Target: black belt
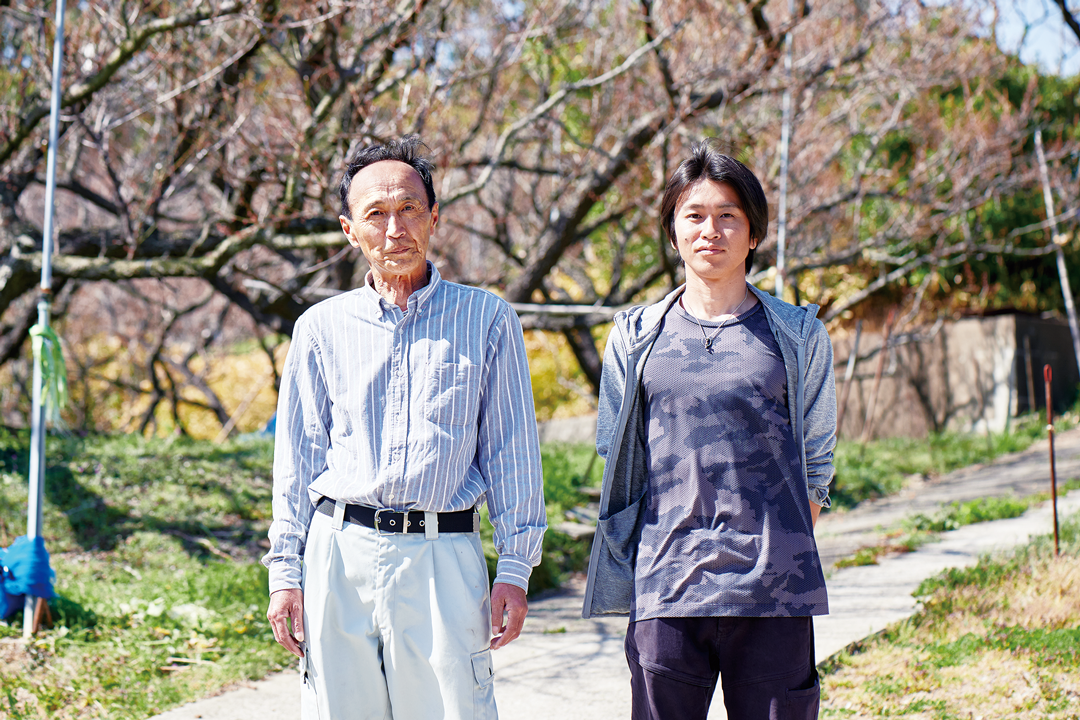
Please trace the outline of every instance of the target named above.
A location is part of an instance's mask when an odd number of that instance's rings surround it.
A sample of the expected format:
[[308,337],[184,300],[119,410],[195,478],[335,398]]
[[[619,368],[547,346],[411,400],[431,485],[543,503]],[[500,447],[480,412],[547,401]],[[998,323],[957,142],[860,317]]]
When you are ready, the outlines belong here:
[[[349,504],[345,506],[344,520],[378,530],[381,533],[425,533],[425,514],[422,510],[405,513],[386,509],[378,509],[361,505]],[[479,514],[472,509],[462,511],[438,513],[438,532],[479,532]],[[333,518],[336,502],[330,498],[322,497],[317,504],[316,511]]]

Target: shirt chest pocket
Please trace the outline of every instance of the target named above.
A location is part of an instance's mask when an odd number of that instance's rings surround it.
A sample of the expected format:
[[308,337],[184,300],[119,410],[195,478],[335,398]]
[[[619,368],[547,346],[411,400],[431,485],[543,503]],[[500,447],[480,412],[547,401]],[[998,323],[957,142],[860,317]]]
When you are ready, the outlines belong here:
[[426,397],[426,413],[429,420],[437,424],[462,426],[475,421],[477,415],[479,400],[481,367],[477,365],[469,365],[446,363],[439,363],[429,375]]

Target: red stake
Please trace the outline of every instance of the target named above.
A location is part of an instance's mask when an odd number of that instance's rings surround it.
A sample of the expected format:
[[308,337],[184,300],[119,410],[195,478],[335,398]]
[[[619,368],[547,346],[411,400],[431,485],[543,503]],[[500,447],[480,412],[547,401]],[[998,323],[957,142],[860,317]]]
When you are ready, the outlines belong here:
[[1051,387],[1052,373],[1051,366],[1047,363],[1044,368],[1047,420],[1047,428],[1049,443],[1049,454],[1053,509],[1055,557],[1059,556],[1059,536],[1055,462],[1053,416]]

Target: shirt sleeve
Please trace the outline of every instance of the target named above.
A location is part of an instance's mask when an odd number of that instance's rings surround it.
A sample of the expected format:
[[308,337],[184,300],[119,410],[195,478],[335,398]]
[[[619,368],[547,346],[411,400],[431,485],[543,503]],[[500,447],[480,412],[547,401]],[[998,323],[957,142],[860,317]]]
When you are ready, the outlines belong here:
[[830,507],[829,486],[835,473],[833,460],[836,441],[836,391],[831,340],[822,322],[816,318],[807,349],[808,356],[805,383],[804,412],[804,437],[809,500],[826,508]]
[[499,557],[495,582],[511,584],[527,590],[532,568],[540,563],[543,536],[547,526],[544,501],[540,451],[530,377],[522,330],[516,314],[506,305],[499,318],[493,323],[486,352],[487,371],[483,381],[478,423],[477,458],[480,471],[487,481],[487,500],[490,518],[494,528],[494,545]]
[[284,365],[278,401],[275,440],[272,505],[273,519],[269,532],[270,550],[262,560],[269,570],[269,591],[301,587],[301,563],[307,532],[314,509],[308,493],[309,486],[326,468],[326,454],[329,446],[330,404],[320,350],[302,317],[296,324],[290,348]]

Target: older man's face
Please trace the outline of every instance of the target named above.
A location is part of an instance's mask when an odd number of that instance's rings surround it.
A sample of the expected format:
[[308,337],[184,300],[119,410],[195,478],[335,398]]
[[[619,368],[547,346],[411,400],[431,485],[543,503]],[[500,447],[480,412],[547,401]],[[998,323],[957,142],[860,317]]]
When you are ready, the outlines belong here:
[[438,221],[438,205],[428,208],[425,187],[419,174],[407,163],[391,160],[377,162],[364,168],[353,177],[348,198],[352,218],[339,217],[343,231],[351,244],[362,251],[372,270],[382,280],[388,282],[411,280],[416,287],[426,284],[426,257],[429,241]]

